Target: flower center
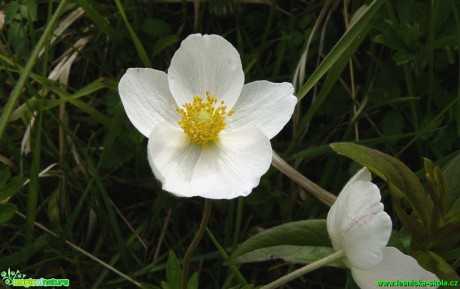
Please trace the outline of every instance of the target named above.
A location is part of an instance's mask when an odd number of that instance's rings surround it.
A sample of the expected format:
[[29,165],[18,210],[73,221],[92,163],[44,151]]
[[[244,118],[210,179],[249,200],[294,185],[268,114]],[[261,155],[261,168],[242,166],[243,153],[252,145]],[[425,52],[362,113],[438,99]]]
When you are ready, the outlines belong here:
[[210,142],[217,140],[219,133],[226,127],[225,116],[230,116],[234,113],[233,109],[227,112],[223,101],[216,107],[217,98],[206,91],[206,100],[204,101],[202,96],[193,96],[193,103],[185,103],[182,108],[176,108],[177,112],[181,115],[181,119],[178,123],[187,135],[190,142],[203,145],[203,146],[207,147]]

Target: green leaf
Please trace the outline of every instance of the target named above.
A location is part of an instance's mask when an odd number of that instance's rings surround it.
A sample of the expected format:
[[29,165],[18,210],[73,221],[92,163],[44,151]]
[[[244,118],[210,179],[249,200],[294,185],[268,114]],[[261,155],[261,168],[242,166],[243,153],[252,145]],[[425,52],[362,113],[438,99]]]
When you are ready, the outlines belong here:
[[6,223],[7,221],[13,217],[15,212],[17,208],[16,205],[12,204],[0,204],[0,224]]
[[[17,16],[20,6],[21,5],[17,2],[19,1],[12,1],[4,7],[5,22],[8,24],[11,24]],[[19,17],[20,15],[20,14],[18,15]]]
[[46,27],[43,33],[38,42],[35,46],[23,70],[22,70],[19,78],[15,84],[13,89],[11,92],[7,102],[4,107],[2,113],[0,117],[0,139],[2,139],[4,133],[9,120],[17,101],[22,93],[24,87],[27,81],[37,59],[38,59],[39,53],[42,47],[49,38],[56,22],[64,8],[67,1],[63,0],[60,3],[51,19],[47,22]]
[[326,220],[303,220],[305,221],[290,222],[261,232],[242,243],[229,258],[226,263],[229,264],[251,262],[269,260],[275,258],[280,258],[287,261],[298,262],[311,262],[331,254],[333,251],[327,231],[326,224]]
[[187,286],[187,289],[198,289],[198,273],[195,272],[189,279]]
[[151,68],[152,64],[140,40],[131,25],[126,15],[122,4],[120,0],[115,0],[116,5],[120,13],[120,14],[124,21],[127,29],[132,40],[136,50],[140,58],[144,65],[145,66]]
[[[349,62],[369,31],[370,31],[370,26],[368,26],[363,28],[358,35],[352,39],[345,50],[341,54],[334,62],[333,67],[327,75],[324,81],[321,86],[321,89],[313,102],[309,107],[307,113],[302,118],[301,122],[298,129],[298,133],[295,135],[295,139],[299,139],[305,130],[306,126],[310,123],[311,120],[318,111],[327,98],[331,96],[330,92],[342,74],[343,71],[348,64],[349,66]],[[300,94],[297,95],[299,98]]]
[[[216,247],[224,261],[228,260],[230,258],[225,250],[219,243],[210,230],[207,227],[207,232],[209,237]],[[243,285],[247,285],[247,282],[239,270],[237,266],[233,265],[230,265],[229,267],[239,284]]]
[[22,14],[24,18],[34,22],[37,20],[37,5],[36,1],[32,0],[25,0],[21,6],[20,9]]
[[[0,168],[0,188],[3,188],[7,183],[11,176],[11,172],[7,167],[4,167]],[[1,198],[0,198],[1,201],[3,199]]]
[[342,56],[342,55],[360,34],[368,25],[368,23],[373,17],[380,7],[384,2],[384,0],[374,0],[369,6],[366,10],[356,22],[345,33],[331,50],[314,72],[311,75],[299,91],[297,95],[299,102],[314,86],[319,80]]
[[460,152],[459,154],[454,158],[447,164],[443,170],[443,174],[449,194],[449,198],[448,203],[453,205],[456,201],[460,206]]
[[155,56],[168,47],[173,45],[179,41],[179,39],[177,35],[169,35],[159,39],[154,45],[153,48],[153,56]]
[[61,98],[57,99],[39,99],[33,98],[28,101],[27,107],[33,110],[46,110],[67,102],[71,102],[73,100],[92,94],[101,89],[105,87],[103,78],[99,78],[97,79],[71,95],[61,95]]
[[428,227],[430,222],[432,207],[420,182],[413,172],[399,160],[381,152],[360,145],[349,143],[335,143],[330,145],[338,154],[346,156],[355,161],[368,168],[374,173],[388,183],[391,193],[393,206],[399,218],[403,224],[410,232],[414,239],[411,245],[418,246],[423,246],[429,239]]
[[59,201],[60,195],[58,190],[57,189],[52,191],[46,206],[47,206],[47,215],[51,224],[54,226],[59,226],[60,214],[60,205]]
[[[39,99],[33,98],[28,101],[27,107],[33,110],[47,110],[67,102],[71,102],[84,96],[92,94],[101,89],[105,87],[103,78],[99,78],[69,96],[65,95],[58,99]],[[27,111],[24,109],[23,114]]]
[[29,259],[37,252],[41,250],[47,246],[52,246],[52,237],[48,235],[42,235],[36,239],[28,245],[21,247],[20,251],[4,257],[0,257],[0,264],[9,264],[7,265],[13,267],[19,264],[27,264]]
[[24,182],[24,178],[21,176],[16,176],[12,178],[11,177],[10,181],[0,188],[0,201],[4,200],[12,196],[18,192],[19,192],[22,187]]
[[436,218],[435,221],[439,221],[445,215],[447,211],[448,193],[446,185],[440,170],[439,166],[435,165],[430,159],[424,158],[424,164],[426,173],[427,185],[431,198],[433,202],[433,217]]
[[454,206],[449,211],[449,193],[440,168],[431,161],[427,159],[424,159],[425,168],[426,172],[427,186],[433,202],[433,206],[430,231],[433,232],[431,240],[434,245],[438,244],[453,236],[460,231],[460,207]]
[[169,252],[169,256],[168,261],[166,267],[166,279],[170,289],[182,289],[182,270],[181,270],[179,262],[176,256],[172,250]]
[[[307,246],[285,245],[278,245],[265,248],[260,248],[245,254],[234,259],[232,262],[239,263],[243,263],[256,262],[277,259],[281,259],[287,262],[298,263],[311,263],[324,257],[332,254],[336,251],[332,247],[322,246]],[[338,263],[336,262],[329,265],[339,266],[343,266],[342,262]]]
[[444,280],[448,281],[453,280],[459,280],[460,278],[458,274],[455,271],[442,257],[435,253],[431,251],[425,251],[421,252],[418,252],[415,256],[418,262],[422,267],[431,272],[437,275],[440,280]]
[[172,31],[171,27],[169,23],[161,19],[149,18],[147,18],[142,25],[142,30],[146,33],[151,37],[159,37],[167,35],[172,33]]
[[[112,39],[116,37],[116,35],[115,31],[110,25],[110,24],[107,20],[107,18],[96,10],[91,3],[94,1],[80,0],[75,0],[75,1],[80,7],[84,9],[86,17],[88,17],[100,30],[102,32],[109,36]],[[96,4],[96,2],[93,3]]]
[[435,244],[442,243],[440,242],[447,241],[448,243],[448,240],[456,235],[458,236],[460,231],[460,207],[458,204],[453,208],[452,208],[444,218],[442,224],[440,224],[432,234],[431,241]]
[[[6,167],[1,167],[0,170],[0,188],[3,188],[6,184],[10,178],[11,176],[11,170]],[[3,199],[1,198],[0,198],[1,201]]]

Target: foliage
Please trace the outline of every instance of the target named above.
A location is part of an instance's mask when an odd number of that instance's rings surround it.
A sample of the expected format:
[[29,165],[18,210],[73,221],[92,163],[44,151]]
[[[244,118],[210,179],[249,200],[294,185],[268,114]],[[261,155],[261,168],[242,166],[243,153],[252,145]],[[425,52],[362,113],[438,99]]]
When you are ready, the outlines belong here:
[[[129,67],[151,67],[165,71],[181,40],[191,33],[219,34],[229,40],[241,54],[246,82],[262,79],[279,82],[293,82],[301,99],[292,120],[272,142],[273,148],[296,169],[322,187],[337,194],[358,165],[332,152],[329,143],[338,152],[368,167],[380,178],[385,208],[396,224],[392,241],[426,267],[436,269],[447,278],[457,278],[460,257],[459,242],[460,192],[459,188],[460,88],[459,72],[460,6],[455,0],[435,1],[404,0],[398,1],[278,1],[221,0],[217,1],[96,1],[90,0],[60,1],[14,0],[0,6],[0,218],[0,270],[19,270],[32,278],[55,276],[69,279],[74,288],[179,288],[181,261],[199,223],[203,200],[177,198],[163,191],[151,173],[145,153],[146,139],[132,127],[120,103],[117,86],[120,77]],[[247,244],[279,226],[309,225],[326,217],[328,208],[275,169],[271,169],[247,198],[216,202],[208,230],[192,260],[189,288],[250,288],[267,283],[291,270],[295,266],[278,259],[261,262],[229,265]],[[351,277],[340,266],[323,269],[287,284],[286,288],[341,288],[354,285]],[[276,251],[255,245],[257,256],[246,254],[247,260],[271,259],[270,255],[290,261],[298,248],[301,243],[279,240],[270,244]],[[313,246],[330,247],[322,232],[321,240],[302,249],[318,252],[317,259],[325,253]]]

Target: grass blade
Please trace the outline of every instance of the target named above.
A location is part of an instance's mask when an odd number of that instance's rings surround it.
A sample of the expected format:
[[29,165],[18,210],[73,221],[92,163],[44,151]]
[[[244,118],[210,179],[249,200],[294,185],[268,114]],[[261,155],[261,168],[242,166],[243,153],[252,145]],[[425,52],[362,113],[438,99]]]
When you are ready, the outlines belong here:
[[62,0],[59,5],[54,14],[47,25],[44,32],[35,47],[24,69],[21,73],[19,79],[11,93],[9,98],[6,104],[3,112],[0,118],[0,139],[1,139],[6,128],[9,118],[18,99],[29,75],[38,57],[39,52],[42,47],[47,39],[49,39],[50,34],[67,1],[68,0]]
[[384,0],[375,0],[355,23],[340,39],[305,83],[296,95],[299,101],[308,93],[325,73],[341,58],[343,54],[349,46],[353,43],[355,38],[365,29],[368,23],[372,18],[378,10],[382,4],[383,4]]

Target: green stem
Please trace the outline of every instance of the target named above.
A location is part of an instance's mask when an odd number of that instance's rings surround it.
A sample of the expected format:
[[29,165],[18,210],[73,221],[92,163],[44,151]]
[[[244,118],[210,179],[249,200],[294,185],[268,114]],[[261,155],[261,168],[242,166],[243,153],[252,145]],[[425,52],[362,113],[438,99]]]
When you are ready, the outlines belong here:
[[274,151],[273,152],[272,165],[277,169],[299,185],[305,189],[317,198],[323,203],[329,207],[331,207],[337,197],[331,193],[325,190],[319,186],[315,183],[304,176],[291,166],[285,161]]
[[305,274],[309,272],[313,271],[326,265],[344,256],[344,251],[340,250],[322,259],[316,261],[305,266],[286,275],[274,281],[273,282],[262,287],[259,289],[273,289],[283,285],[288,282]]
[[212,199],[205,199],[204,210],[200,225],[198,230],[194,238],[190,244],[188,248],[184,257],[183,263],[182,282],[182,288],[185,289],[187,288],[189,267],[191,258],[194,252],[202,238],[206,230],[207,225],[210,217],[212,205]]
[[2,114],[0,118],[0,139],[2,139],[3,134],[10,117],[13,111],[13,109],[20,95],[28,77],[38,57],[40,49],[41,49],[45,42],[49,37],[53,28],[65,5],[67,1],[63,0],[57,8],[55,13],[47,25],[42,35],[31,54],[30,58],[28,60],[24,69],[20,74],[19,80],[17,82],[11,93],[5,106]]
[[238,242],[240,230],[241,230],[242,218],[243,218],[244,198],[239,196],[237,204],[237,209],[235,229],[233,236],[232,245],[232,250],[234,250]]

